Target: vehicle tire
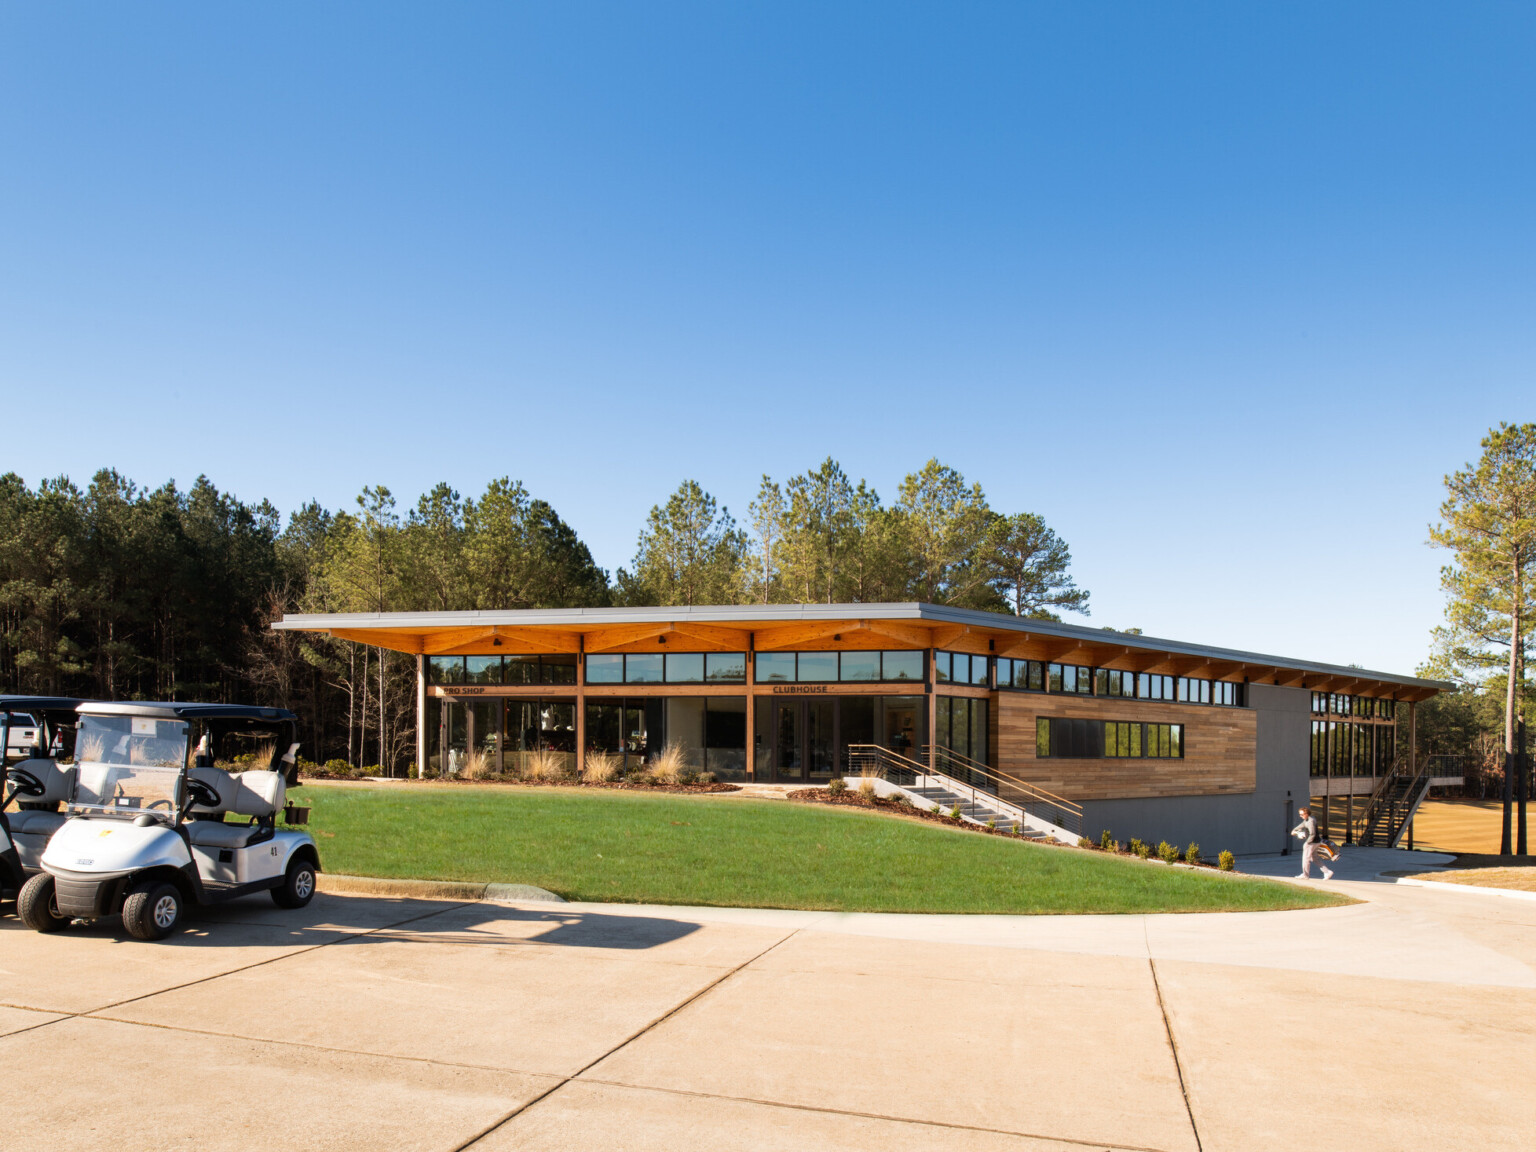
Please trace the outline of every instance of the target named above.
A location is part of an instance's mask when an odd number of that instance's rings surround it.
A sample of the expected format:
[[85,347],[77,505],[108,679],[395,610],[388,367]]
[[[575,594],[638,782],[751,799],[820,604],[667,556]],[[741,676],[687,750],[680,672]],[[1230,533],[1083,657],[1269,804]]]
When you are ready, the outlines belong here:
[[150,881],[134,886],[123,903],[122,920],[129,934],[140,940],[151,941],[163,939],[178,926],[185,902],[182,893],[175,885],[166,881]]
[[314,862],[302,856],[290,861],[281,885],[271,890],[272,899],[280,907],[288,909],[302,908],[310,902],[316,890],[316,871]]
[[17,898],[17,914],[26,926],[40,932],[56,932],[68,926],[70,918],[60,915],[57,907],[54,876],[47,873],[39,873],[31,878],[22,886]]

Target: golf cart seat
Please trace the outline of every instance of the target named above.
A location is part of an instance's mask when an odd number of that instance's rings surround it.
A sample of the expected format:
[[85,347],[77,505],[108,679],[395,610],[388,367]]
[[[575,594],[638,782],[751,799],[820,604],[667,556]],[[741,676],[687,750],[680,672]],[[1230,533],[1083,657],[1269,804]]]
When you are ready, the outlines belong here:
[[16,801],[27,807],[6,813],[11,833],[50,837],[68,818],[67,814],[54,810],[59,803],[69,798],[74,772],[73,768],[61,768],[50,758],[33,758],[14,765],[7,772],[9,786],[16,791]]
[[[220,796],[218,807],[192,806],[191,812],[200,818],[183,825],[192,844],[205,847],[244,848],[260,833],[269,832],[286,799],[286,784],[281,773],[265,770],[230,773],[210,766],[190,769],[189,775],[211,787]],[[222,818],[227,813],[255,818],[253,822],[244,824],[226,823]]]

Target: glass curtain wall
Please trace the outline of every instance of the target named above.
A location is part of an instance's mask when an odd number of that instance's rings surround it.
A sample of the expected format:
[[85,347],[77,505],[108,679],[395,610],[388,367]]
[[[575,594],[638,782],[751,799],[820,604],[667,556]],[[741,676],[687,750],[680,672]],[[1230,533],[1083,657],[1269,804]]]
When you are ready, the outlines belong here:
[[743,780],[746,774],[746,697],[658,697],[587,702],[587,750],[620,755],[625,772],[652,760],[669,747],[675,747],[686,765],[697,771],[710,771],[722,780]]
[[758,780],[785,782],[829,779],[834,773],[846,771],[849,745],[877,745],[912,759],[921,747],[925,725],[925,698],[916,696],[828,696],[807,698],[791,697],[757,697],[754,703],[754,774]]

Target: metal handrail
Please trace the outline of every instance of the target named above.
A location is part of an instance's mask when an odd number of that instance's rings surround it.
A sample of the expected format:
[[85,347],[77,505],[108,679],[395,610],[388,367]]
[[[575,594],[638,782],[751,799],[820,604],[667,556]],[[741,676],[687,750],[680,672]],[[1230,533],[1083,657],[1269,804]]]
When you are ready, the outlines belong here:
[[1011,774],[976,761],[942,745],[924,747],[924,755],[928,754],[931,748],[936,757],[942,757],[958,763],[969,771],[976,772],[1031,794],[1031,798],[1056,805],[1081,817],[1083,813],[1082,805],[1022,780]]
[[[1421,782],[1431,777],[1428,757],[1410,771],[1398,760],[1373,791],[1370,802],[1358,820],[1354,838],[1358,844],[1375,839],[1375,827],[1385,815],[1388,825],[1384,831],[1389,842],[1398,838],[1401,829],[1394,829],[1393,823],[1399,799],[1406,801],[1416,792]],[[1397,785],[1405,781],[1407,785],[1400,798],[1393,793]]]
[[[986,766],[973,763],[959,765],[998,783],[1004,783],[1026,794],[1023,802],[1003,799],[995,789],[978,788],[973,781],[959,779],[956,774],[904,756],[878,745],[848,745],[849,764],[852,769],[857,760],[868,758],[888,766],[899,773],[942,780],[958,795],[968,796],[971,805],[983,804],[1015,815],[1021,822],[1026,815],[1032,815],[1082,837],[1082,809],[1079,805],[1010,776],[1001,775]],[[957,763],[969,759],[940,746],[935,752],[946,753]],[[1029,811],[1033,807],[1050,809],[1049,814]]]
[[893,761],[898,772],[942,780],[951,791],[965,798],[974,806],[979,804],[983,798],[988,806],[1012,815],[1022,822],[1027,811],[1020,805],[1004,800],[992,793],[977,789],[974,785],[877,745],[848,745],[850,768],[857,758],[867,757],[880,761]]

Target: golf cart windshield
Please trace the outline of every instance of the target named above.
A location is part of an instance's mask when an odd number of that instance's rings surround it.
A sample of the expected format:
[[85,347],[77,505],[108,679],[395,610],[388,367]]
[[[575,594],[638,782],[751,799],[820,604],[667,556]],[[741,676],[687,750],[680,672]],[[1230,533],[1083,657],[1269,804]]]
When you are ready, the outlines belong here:
[[153,809],[170,812],[177,809],[181,777],[187,761],[189,726],[184,720],[133,716],[110,716],[82,715],[76,745],[77,766],[72,804],[77,808],[119,810]]

